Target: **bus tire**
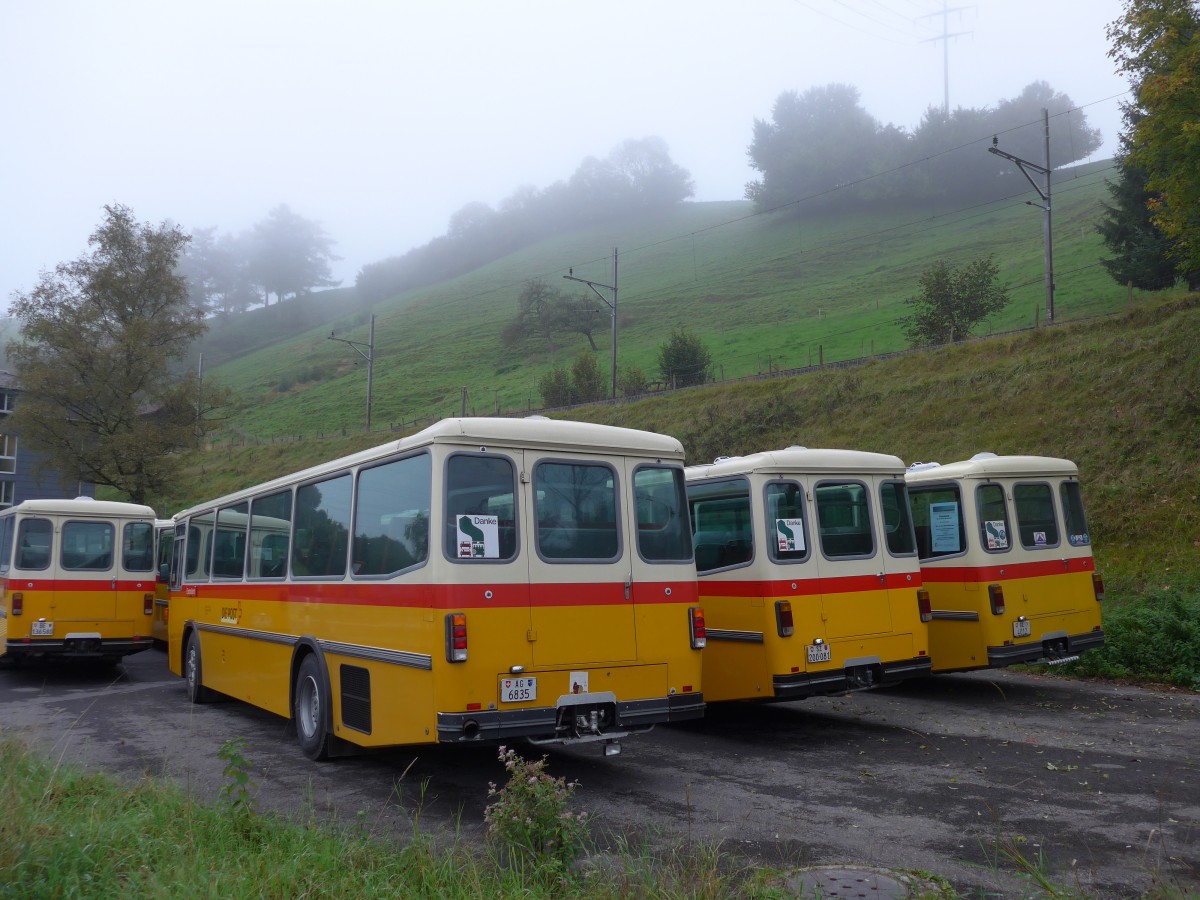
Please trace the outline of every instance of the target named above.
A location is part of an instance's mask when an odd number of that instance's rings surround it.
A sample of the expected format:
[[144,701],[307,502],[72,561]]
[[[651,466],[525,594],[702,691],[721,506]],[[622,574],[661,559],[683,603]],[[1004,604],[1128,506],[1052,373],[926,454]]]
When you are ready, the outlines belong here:
[[302,660],[297,670],[294,694],[293,711],[298,742],[305,755],[316,762],[329,758],[330,737],[329,733],[330,699],[321,668],[314,654],[309,653]]
[[189,635],[185,651],[184,664],[184,672],[187,688],[187,694],[189,702],[197,704],[209,702],[212,698],[212,691],[203,685],[200,641],[197,630],[192,630]]

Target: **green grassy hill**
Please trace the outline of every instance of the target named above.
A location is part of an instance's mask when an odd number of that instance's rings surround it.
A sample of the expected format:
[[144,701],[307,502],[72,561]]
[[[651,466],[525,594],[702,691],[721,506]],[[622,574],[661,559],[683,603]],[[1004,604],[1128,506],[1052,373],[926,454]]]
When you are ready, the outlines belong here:
[[[465,387],[469,412],[511,412],[542,406],[536,381],[554,365],[567,365],[587,344],[580,335],[553,348],[534,343],[515,351],[501,346],[499,332],[517,311],[517,295],[528,280],[541,276],[557,288],[588,290],[560,278],[568,273],[609,284],[612,248],[619,249],[619,367],[636,366],[656,379],[657,349],[674,326],[685,325],[700,335],[713,354],[717,378],[726,379],[894,351],[906,346],[897,319],[907,313],[903,300],[916,292],[919,272],[939,258],[956,265],[980,255],[994,253],[1014,301],[1007,310],[987,322],[983,331],[1000,332],[1035,325],[1044,309],[1042,215],[1019,199],[965,209],[905,209],[805,218],[802,209],[759,215],[745,202],[683,204],[664,216],[562,235],[445,283],[394,298],[367,311],[357,305],[352,291],[327,292],[309,302],[325,304],[323,317],[310,309],[295,319],[309,330],[287,330],[278,305],[215,327],[206,342],[207,373],[235,390],[241,400],[228,421],[230,434],[260,438],[337,433],[364,427],[367,367],[350,347],[327,339],[331,328],[340,336],[365,342],[369,314],[377,316],[372,420],[377,428],[458,414]],[[1105,198],[1106,165],[1076,171],[1055,186],[1056,319],[1064,321],[1110,312],[1125,302],[1126,294],[1098,264],[1103,248],[1093,227]],[[607,373],[610,348],[607,328],[597,335],[601,370]]]
[[[366,311],[354,308],[349,293],[340,317],[227,361],[213,373],[241,395],[228,431],[214,436],[212,450],[192,456],[186,476],[159,506],[163,513],[417,430],[430,420],[459,413],[461,387],[468,387],[470,414],[515,413],[540,404],[532,384],[550,365],[570,362],[582,344],[515,354],[500,347],[498,335],[526,278],[557,279],[570,266],[582,276],[606,281],[612,246],[621,246],[619,362],[652,371],[657,347],[672,327],[684,323],[705,338],[726,380],[807,365],[822,351],[826,363],[855,359],[852,366],[663,393],[630,402],[576,408],[562,415],[670,433],[682,439],[691,461],[796,444],[876,450],[911,461],[953,461],[983,450],[1068,457],[1080,465],[1098,558],[1110,574],[1134,593],[1161,583],[1200,583],[1200,393],[1200,297],[1176,293],[1128,298],[1097,262],[1103,251],[1092,227],[1104,201],[1103,174],[1091,173],[1056,187],[1056,326],[1031,329],[1043,306],[1041,216],[1023,205],[1008,204],[941,216],[913,225],[915,213],[850,216],[813,223],[755,215],[742,203],[686,205],[656,222],[559,237],[456,280],[376,306],[375,433],[364,434],[365,372],[349,347],[326,340],[331,326],[341,336],[365,339]],[[922,268],[938,257],[956,262],[994,252],[1016,300],[986,328],[997,336],[886,359],[868,357],[904,348],[897,320]],[[600,348],[602,370],[607,369],[607,343]]]

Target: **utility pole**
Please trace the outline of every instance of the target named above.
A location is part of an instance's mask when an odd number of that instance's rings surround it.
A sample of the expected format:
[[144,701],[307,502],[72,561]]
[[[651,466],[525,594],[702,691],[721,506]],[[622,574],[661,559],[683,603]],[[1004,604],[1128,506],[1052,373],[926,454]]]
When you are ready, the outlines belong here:
[[[1054,323],[1054,292],[1051,207],[1051,178],[1048,109],[1042,108],[1044,139],[1044,166],[1017,157],[998,149],[998,136],[993,136],[993,146],[988,148],[989,152],[1013,161],[1038,193],[1043,202],[1042,208],[1044,212],[1044,254],[1046,313],[1047,325]],[[1030,170],[1040,174],[1043,182],[1041,186],[1030,174]],[[1026,201],[1027,205],[1038,205],[1031,201]]]
[[361,356],[367,361],[366,431],[369,433],[371,429],[372,410],[373,369],[375,334],[375,317],[373,313],[370,318],[369,333],[369,339],[367,343],[341,338],[337,338],[332,330],[328,339],[348,344]]
[[[611,399],[616,399],[617,381],[617,324],[618,274],[618,250],[614,247],[613,256],[612,285],[605,284],[573,276],[573,269],[569,269],[569,274],[563,278],[588,285],[593,291],[611,310]],[[599,288],[603,288],[611,291],[611,302],[600,292]]]
[[948,15],[953,12],[961,12],[973,7],[961,7],[948,8],[944,0],[942,12],[916,17],[920,19],[929,18],[940,15],[943,21],[943,32],[941,36],[926,39],[922,42],[943,41],[944,95],[944,116],[948,119],[950,110],[949,95],[949,80],[948,47],[950,38],[970,34],[972,32],[964,32],[948,33]]

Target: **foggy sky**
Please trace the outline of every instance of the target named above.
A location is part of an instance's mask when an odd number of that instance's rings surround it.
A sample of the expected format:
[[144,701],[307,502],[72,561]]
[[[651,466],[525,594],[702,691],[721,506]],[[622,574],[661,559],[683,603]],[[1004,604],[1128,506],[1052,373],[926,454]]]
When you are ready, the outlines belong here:
[[1115,74],[1104,27],[1121,13],[1121,0],[944,0],[926,0],[221,0],[0,0],[0,115],[5,139],[0,145],[0,305],[36,284],[39,271],[83,254],[108,202],[128,205],[139,220],[240,233],[281,203],[321,225],[336,242],[334,275],[349,286],[362,265],[404,252],[444,232],[450,215],[472,200],[495,206],[521,185],[544,186],[568,177],[586,156],[603,157],[625,139],[659,135],[695,182],[697,200],[735,200],[754,174],[745,157],[754,118],[768,119],[778,94],[839,81],[859,87],[864,108],[878,120],[913,129],[927,108],[943,104],[943,49],[948,46],[950,107],[991,107],[1039,78],[1072,98],[1105,137],[1096,159],[1113,155],[1128,83]]

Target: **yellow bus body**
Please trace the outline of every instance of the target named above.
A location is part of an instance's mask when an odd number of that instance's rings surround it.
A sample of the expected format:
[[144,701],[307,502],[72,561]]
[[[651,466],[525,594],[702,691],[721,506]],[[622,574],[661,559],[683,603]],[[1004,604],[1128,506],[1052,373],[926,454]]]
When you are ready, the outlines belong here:
[[1062,663],[1104,643],[1100,604],[1104,589],[1095,565],[1079,492],[1078,469],[1070,460],[1031,456],[998,456],[988,453],[948,465],[920,464],[911,468],[906,476],[917,530],[923,580],[931,600],[930,644],[935,673],[1000,667],[1020,663]]
[[704,686],[706,701],[745,700],[784,701],[893,683],[930,672],[928,628],[920,606],[921,577],[904,492],[904,465],[894,456],[856,451],[791,448],[726,459],[686,469],[702,608],[706,617],[708,643],[704,653]]
[[[370,747],[524,737],[541,743],[601,742],[615,751],[620,736],[703,715],[695,575],[687,526],[681,447],[673,438],[627,429],[562,421],[471,418],[443,421],[415,435],[178,513],[172,562],[168,653],[171,670],[187,678],[194,701],[213,690],[297,721],[301,747],[315,759],[328,755],[327,736]],[[285,507],[294,517],[255,515],[255,503]],[[319,532],[341,515],[347,527],[331,528],[333,553]],[[332,514],[334,497],[345,493],[345,513]],[[403,558],[398,568],[380,558],[389,553]],[[310,511],[319,494],[324,518]],[[394,488],[374,485],[393,477]]]
[[152,639],[159,645],[165,647],[168,640],[169,591],[168,584],[169,565],[174,534],[174,521],[167,519],[160,519],[155,522],[155,540],[156,578],[154,608],[152,619]]
[[67,657],[113,661],[151,647],[151,625],[154,590],[153,530],[154,510],[143,505],[79,498],[67,500],[30,500],[0,512],[0,617],[4,633],[0,653],[12,660]]

